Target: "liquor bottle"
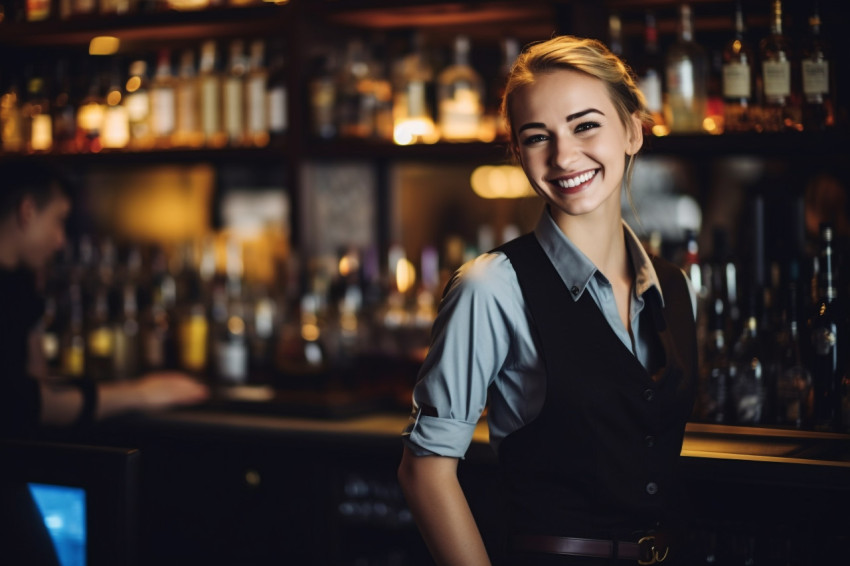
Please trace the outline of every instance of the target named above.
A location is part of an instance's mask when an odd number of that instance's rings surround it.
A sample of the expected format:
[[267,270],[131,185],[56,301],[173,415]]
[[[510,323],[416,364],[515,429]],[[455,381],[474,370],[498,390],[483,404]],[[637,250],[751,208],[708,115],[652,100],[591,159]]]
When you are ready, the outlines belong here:
[[483,114],[483,82],[481,77],[469,63],[470,41],[466,35],[460,35],[455,38],[454,47],[454,62],[439,74],[437,80],[438,122],[441,139],[448,141],[470,141],[478,139],[481,118]]
[[154,141],[151,120],[152,113],[151,98],[148,82],[147,71],[147,62],[142,59],[131,62],[129,69],[129,75],[125,85],[125,106],[127,110],[130,132],[130,147],[137,150],[145,150],[153,147]]
[[680,9],[680,17],[678,38],[669,48],[665,62],[666,89],[665,118],[672,133],[695,133],[703,131],[703,122],[706,112],[708,62],[705,50],[694,40],[692,10],[689,4],[681,4]]
[[244,53],[244,42],[238,39],[230,41],[228,69],[224,79],[222,104],[223,110],[223,126],[228,142],[232,146],[241,146],[245,141],[245,76],[247,68]]
[[155,147],[166,148],[171,147],[176,125],[176,114],[177,110],[176,99],[177,82],[172,72],[171,53],[169,49],[161,49],[158,54],[156,70],[150,87],[151,111],[151,130]]
[[184,49],[181,54],[176,90],[176,126],[173,138],[173,144],[177,147],[200,147],[203,143],[203,134],[201,130],[201,115],[200,84],[198,78],[195,63],[194,51],[190,49]]
[[336,59],[334,53],[328,53],[318,58],[316,62],[316,68],[310,80],[309,89],[309,99],[311,114],[311,132],[317,139],[331,139],[337,136],[338,130],[336,119],[337,84],[335,75]]
[[227,137],[224,131],[222,121],[222,91],[223,85],[218,62],[216,41],[208,40],[202,43],[199,65],[201,127],[206,145],[210,147],[221,147],[226,145]]
[[26,20],[29,22],[43,21],[51,18],[52,4],[50,0],[26,0]]
[[208,371],[209,355],[209,322],[202,292],[200,277],[188,258],[184,258],[185,264],[180,277],[178,300],[177,340],[178,348],[178,368],[197,376],[202,376]]
[[843,337],[840,333],[841,314],[839,310],[837,291],[837,264],[833,247],[834,229],[831,224],[825,223],[820,225],[820,252],[818,258],[818,297],[813,314],[809,322],[809,332],[812,343],[812,371],[814,395],[813,419],[815,428],[823,430],[839,430],[841,417],[841,405],[840,390],[846,369],[842,365],[841,350]]
[[[105,102],[103,90],[104,77],[98,69],[85,66],[81,80],[89,82],[84,95],[77,108],[77,151],[98,153],[102,148],[100,136],[102,131],[105,111]],[[84,72],[89,69],[91,73]]]
[[518,39],[514,37],[506,37],[501,40],[501,63],[486,93],[487,97],[485,112],[485,118],[492,122],[494,130],[492,139],[482,137],[482,141],[491,141],[493,139],[508,140],[510,133],[507,128],[507,123],[501,115],[501,106],[508,75],[512,66],[520,52],[520,44]]
[[75,99],[72,92],[72,83],[70,79],[70,60],[66,57],[60,57],[56,64],[55,81],[53,87],[55,93],[53,97],[51,106],[52,116],[53,145],[55,150],[61,153],[72,153],[76,151],[76,118]]
[[375,105],[374,94],[371,90],[370,85],[372,71],[370,58],[364,42],[357,37],[348,41],[337,79],[336,105],[336,123],[341,137],[367,138],[371,137],[374,130],[373,116],[370,110]]
[[109,302],[109,288],[104,285],[94,289],[94,293],[85,322],[86,328],[86,367],[87,375],[94,379],[101,380],[109,379],[113,374],[114,336],[111,326]]
[[130,137],[130,128],[129,115],[126,106],[123,102],[123,90],[121,84],[121,77],[118,67],[120,61],[116,58],[113,62],[113,69],[110,75],[110,79],[105,100],[104,120],[102,136],[102,147],[110,149],[123,149],[129,145]]
[[669,131],[664,116],[662,75],[663,63],[661,59],[658,43],[658,34],[655,14],[648,10],[645,15],[644,40],[644,47],[639,68],[637,72],[639,87],[646,100],[647,107],[651,114],[653,120],[652,133],[661,136],[666,135]]
[[45,92],[43,76],[36,75],[29,78],[26,98],[21,108],[23,144],[25,153],[42,153],[49,152],[53,147],[52,124],[49,100]]
[[256,39],[251,42],[248,70],[245,79],[245,137],[247,144],[256,147],[265,147],[269,141],[269,128],[268,105],[266,98],[268,83],[268,70],[265,63],[265,41],[261,39]]
[[734,422],[738,424],[754,425],[763,423],[767,393],[765,370],[766,357],[764,352],[763,343],[759,334],[759,322],[755,313],[750,311],[745,318],[744,329],[734,345],[729,368],[729,378],[733,398],[734,414]]
[[433,71],[424,54],[422,33],[415,33],[412,38],[412,51],[397,61],[393,73],[394,90],[393,111],[393,139],[396,144],[407,145],[414,143],[435,143],[440,137],[434,122],[429,93],[433,85]]
[[728,132],[742,132],[754,130],[755,125],[755,117],[753,113],[754,76],[753,53],[745,38],[745,27],[742,7],[740,0],[736,3],[735,20],[735,37],[723,48],[722,84],[724,108],[724,130]]
[[60,339],[60,354],[61,374],[66,377],[77,378],[84,376],[86,369],[85,361],[86,357],[86,341],[84,331],[84,310],[82,292],[79,283],[72,281],[69,287],[68,323],[63,332]]
[[223,324],[216,324],[214,328],[217,335],[215,339],[216,373],[221,382],[227,384],[243,384],[248,380],[249,358],[248,337],[242,280],[243,268],[241,254],[238,243],[232,240],[227,243],[226,257],[226,280],[224,288],[224,311]]
[[701,360],[699,405],[699,416],[700,420],[719,424],[733,422],[733,415],[730,410],[732,395],[730,388],[730,345],[727,338],[727,315],[722,289],[715,289],[716,293],[709,299],[707,329],[707,337],[703,344]]
[[112,376],[116,379],[128,379],[138,375],[141,365],[140,357],[141,353],[141,332],[138,311],[138,290],[132,281],[127,281],[122,287],[121,308],[120,313],[113,324],[113,342],[114,346]]
[[23,150],[23,129],[21,109],[22,97],[17,76],[10,73],[7,85],[0,99],[0,143],[4,152],[19,152]]
[[813,13],[809,19],[809,35],[806,39],[801,52],[801,70],[803,97],[803,128],[809,130],[823,130],[835,126],[835,113],[833,95],[835,88],[833,76],[830,67],[830,54],[826,43],[821,36],[821,21],[818,3],[815,1]]
[[282,140],[288,129],[288,96],[286,70],[286,59],[281,41],[272,42],[266,98],[268,106],[268,122],[270,139],[274,141]]
[[805,362],[801,345],[802,336],[799,321],[800,288],[799,283],[799,263],[794,259],[787,265],[787,279],[784,285],[785,293],[785,302],[782,314],[780,330],[777,334],[775,358],[776,378],[777,424],[802,428],[808,424],[811,410],[809,399],[812,385],[812,376]]
[[783,31],[783,16],[781,0],[773,0],[770,34],[759,42],[762,86],[761,123],[765,131],[774,132],[799,129],[800,120],[794,93],[792,89],[792,55],[790,41]]
[[97,0],[70,0],[70,8],[69,15],[72,17],[85,17],[94,15],[97,11]]
[[249,354],[250,376],[252,381],[268,382],[272,376],[274,361],[274,346],[277,341],[277,330],[279,318],[278,304],[270,294],[266,285],[260,284],[253,294],[253,312],[250,318],[249,332],[250,350]]

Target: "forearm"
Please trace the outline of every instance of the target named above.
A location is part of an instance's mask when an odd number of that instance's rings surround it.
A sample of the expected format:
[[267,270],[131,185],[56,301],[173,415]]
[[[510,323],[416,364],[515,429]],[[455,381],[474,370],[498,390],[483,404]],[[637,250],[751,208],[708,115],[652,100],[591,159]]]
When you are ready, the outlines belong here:
[[423,537],[436,563],[441,566],[489,566],[489,561],[483,541],[457,477],[457,459],[434,456],[417,457],[406,448],[399,471],[399,480],[407,501]]

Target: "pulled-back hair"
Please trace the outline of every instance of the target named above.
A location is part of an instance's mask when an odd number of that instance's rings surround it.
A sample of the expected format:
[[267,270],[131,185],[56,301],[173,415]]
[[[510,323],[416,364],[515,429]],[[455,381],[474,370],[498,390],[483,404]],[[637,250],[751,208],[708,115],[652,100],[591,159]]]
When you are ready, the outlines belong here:
[[[515,92],[522,87],[533,84],[539,75],[562,69],[578,71],[598,79],[604,83],[620,119],[626,129],[631,130],[633,126],[631,115],[636,115],[645,129],[653,122],[644,96],[637,86],[632,69],[598,40],[565,35],[532,44],[526,47],[513,64],[506,83],[501,108],[501,112],[510,132],[512,149],[515,155],[518,144],[512,121],[511,103]],[[631,176],[632,161],[630,158],[627,177]]]

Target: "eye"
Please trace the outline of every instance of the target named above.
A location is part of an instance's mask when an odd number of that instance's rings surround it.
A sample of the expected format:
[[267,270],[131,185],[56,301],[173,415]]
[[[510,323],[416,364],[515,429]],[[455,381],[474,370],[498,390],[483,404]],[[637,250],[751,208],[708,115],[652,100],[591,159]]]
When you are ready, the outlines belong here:
[[546,140],[547,138],[544,134],[533,134],[523,139],[521,143],[526,146],[541,142]]
[[593,121],[589,121],[580,123],[576,126],[575,131],[577,133],[588,131],[592,129],[598,128],[600,127],[600,123]]

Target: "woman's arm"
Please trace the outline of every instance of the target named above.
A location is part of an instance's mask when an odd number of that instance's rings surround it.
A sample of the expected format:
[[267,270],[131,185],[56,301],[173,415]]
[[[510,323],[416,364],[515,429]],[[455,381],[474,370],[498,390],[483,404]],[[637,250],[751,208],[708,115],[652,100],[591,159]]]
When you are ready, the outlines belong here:
[[398,476],[403,492],[421,533],[436,563],[440,566],[489,566],[490,562],[481,536],[457,477],[458,459],[438,456],[416,456],[405,446]]

